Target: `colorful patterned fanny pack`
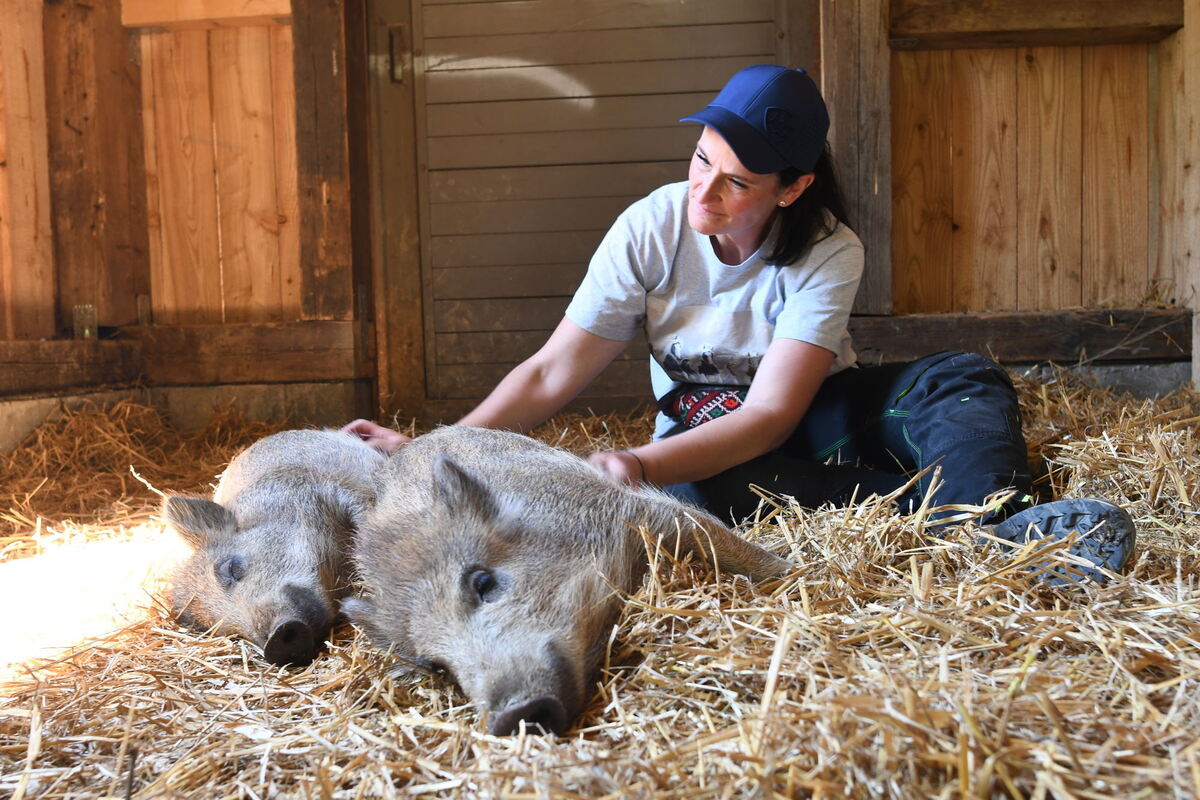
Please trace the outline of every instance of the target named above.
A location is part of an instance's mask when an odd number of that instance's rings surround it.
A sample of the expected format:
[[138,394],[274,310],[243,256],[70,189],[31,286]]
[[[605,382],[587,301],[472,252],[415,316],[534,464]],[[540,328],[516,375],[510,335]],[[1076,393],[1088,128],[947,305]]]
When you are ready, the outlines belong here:
[[659,403],[659,409],[668,416],[690,427],[694,427],[737,410],[744,403],[747,392],[745,388],[722,386],[683,385],[664,396]]

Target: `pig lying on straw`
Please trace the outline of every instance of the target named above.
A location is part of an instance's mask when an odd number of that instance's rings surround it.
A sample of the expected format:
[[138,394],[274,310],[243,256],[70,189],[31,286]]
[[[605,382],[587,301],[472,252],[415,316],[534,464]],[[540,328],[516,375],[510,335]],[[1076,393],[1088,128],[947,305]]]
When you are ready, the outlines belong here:
[[180,620],[194,628],[245,637],[261,647],[267,660],[276,665],[306,665],[313,660],[337,612],[337,602],[351,586],[349,558],[351,537],[374,500],[373,475],[386,459],[355,436],[333,430],[292,430],[263,438],[236,456],[221,477],[212,499],[170,495],[163,500],[163,517],[194,550],[174,574],[170,594],[172,607]]
[[531,732],[565,732],[583,710],[623,594],[634,592],[648,567],[647,544],[640,528],[667,550],[712,555],[721,571],[741,573],[757,580],[783,576],[791,564],[736,536],[715,518],[652,488],[632,489],[615,483],[578,457],[515,433],[462,427],[444,427],[416,439],[389,460],[379,474],[379,495],[355,542],[355,559],[363,585],[363,596],[345,600],[342,610],[382,648],[390,648],[408,665],[445,670],[487,717],[493,734],[514,734],[524,721]]

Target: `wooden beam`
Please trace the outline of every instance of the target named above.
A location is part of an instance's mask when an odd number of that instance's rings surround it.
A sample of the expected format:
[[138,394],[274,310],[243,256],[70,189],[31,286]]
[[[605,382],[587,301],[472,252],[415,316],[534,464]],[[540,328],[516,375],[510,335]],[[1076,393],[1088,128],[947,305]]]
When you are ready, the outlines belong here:
[[297,322],[129,327],[122,331],[141,344],[145,380],[154,385],[223,384],[342,380],[365,377],[355,358],[355,322]]
[[130,54],[132,32],[122,28],[117,4],[90,0],[66,0],[46,5],[45,40],[53,45],[46,52],[46,72],[50,183],[53,194],[54,260],[57,266],[59,319],[69,323],[74,305],[94,305],[98,324],[108,326],[130,325],[138,322],[138,297],[150,294],[145,160],[140,96],[141,66]]
[[55,335],[55,282],[51,220],[51,202],[48,160],[42,0],[8,0],[0,4],[0,339],[31,339]]
[[[1187,24],[1179,34],[1182,38],[1182,56],[1186,69],[1180,113],[1179,130],[1176,146],[1183,151],[1181,160],[1186,174],[1180,188],[1185,215],[1190,224],[1185,226],[1186,250],[1177,268],[1178,281],[1185,284],[1187,301],[1193,312],[1193,337],[1200,337],[1200,222],[1200,114],[1200,0],[1186,0],[1185,11]],[[1200,348],[1192,348],[1192,370],[1193,386],[1200,388]]]
[[1053,0],[979,0],[972,2],[957,0],[891,0],[889,42],[894,49],[942,49],[980,47],[1013,47],[1059,45],[1111,44],[1158,41],[1183,26],[1183,0]]
[[1184,309],[1159,310],[1116,310],[908,315],[895,317],[851,317],[850,332],[861,363],[867,364],[904,362],[943,350],[961,350],[982,353],[1007,364],[1052,361],[1057,363],[1185,360],[1193,351],[1191,311]]
[[291,0],[121,0],[121,23],[127,27],[150,27],[174,29],[273,24],[287,21],[291,14]]
[[351,319],[353,314],[354,280],[351,255],[352,245],[347,110],[347,80],[343,8],[340,0],[294,0],[293,13],[297,156],[301,243],[301,294],[302,314],[305,319]]
[[134,382],[138,377],[138,346],[132,342],[91,340],[0,341],[0,397],[53,392],[105,385],[122,385]]
[[887,49],[884,0],[864,0],[852,3],[821,0],[820,19],[821,36],[820,85],[831,115],[830,143],[837,175],[846,200],[851,225],[864,244],[866,259],[864,274],[854,306],[855,313],[884,314],[892,311],[892,240],[891,115],[890,55]]
[[374,315],[378,340],[377,386],[379,409],[414,416],[422,410],[427,395],[426,344],[419,219],[416,115],[412,55],[404,37],[412,35],[410,0],[380,0],[371,4],[371,13],[366,22],[369,58],[374,63],[389,56],[397,44],[401,70],[408,80],[392,81],[390,71],[370,70],[370,167],[373,285]]

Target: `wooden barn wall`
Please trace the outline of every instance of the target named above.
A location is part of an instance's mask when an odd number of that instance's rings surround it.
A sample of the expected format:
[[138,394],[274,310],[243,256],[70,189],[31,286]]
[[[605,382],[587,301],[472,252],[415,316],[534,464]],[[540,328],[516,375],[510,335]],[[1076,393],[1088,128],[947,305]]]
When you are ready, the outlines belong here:
[[[481,398],[517,361],[533,352],[555,326],[607,227],[626,206],[657,186],[686,177],[687,162],[699,128],[678,124],[678,118],[701,108],[734,70],[780,57],[775,0],[689,0],[677,3],[616,3],[606,0],[453,3],[425,0],[414,7],[419,76],[417,84],[418,161],[428,166],[421,179],[426,366],[432,396],[447,400]],[[645,395],[646,345],[637,342],[587,390],[593,396]]]
[[292,29],[285,24],[255,25],[142,32],[140,44],[150,247],[151,309],[155,324],[240,323],[283,322],[302,318],[295,105]]
[[1183,101],[1182,33],[1167,43],[905,51],[892,52],[893,130],[893,295],[897,313],[972,311],[1032,311],[1077,308],[1128,308],[1150,303],[1188,304],[1190,283],[1182,229],[1186,220],[1179,204],[1181,137],[1195,134],[1176,129],[1176,105]]
[[51,221],[51,198],[47,153],[42,0],[4,0],[0,5],[0,340],[36,339],[55,335],[55,281]]

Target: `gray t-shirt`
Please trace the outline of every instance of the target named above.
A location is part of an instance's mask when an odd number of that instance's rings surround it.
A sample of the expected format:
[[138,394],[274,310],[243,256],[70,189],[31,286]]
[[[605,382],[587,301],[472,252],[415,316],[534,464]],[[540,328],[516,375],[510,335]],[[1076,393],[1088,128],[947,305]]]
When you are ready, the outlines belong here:
[[[769,265],[761,257],[772,248],[772,236],[742,265],[725,265],[717,256],[708,237],[691,230],[687,218],[687,181],[666,185],[630,206],[618,217],[593,256],[586,275],[565,312],[568,318],[585,330],[609,340],[628,341],[643,327],[652,352],[651,375],[655,395],[659,399],[683,382],[748,387],[773,338],[799,339],[835,353],[830,375],[856,363],[846,325],[863,269],[863,247],[855,234],[840,222],[832,233],[814,244],[806,257],[788,266]],[[660,414],[655,438],[671,434],[676,423]]]

